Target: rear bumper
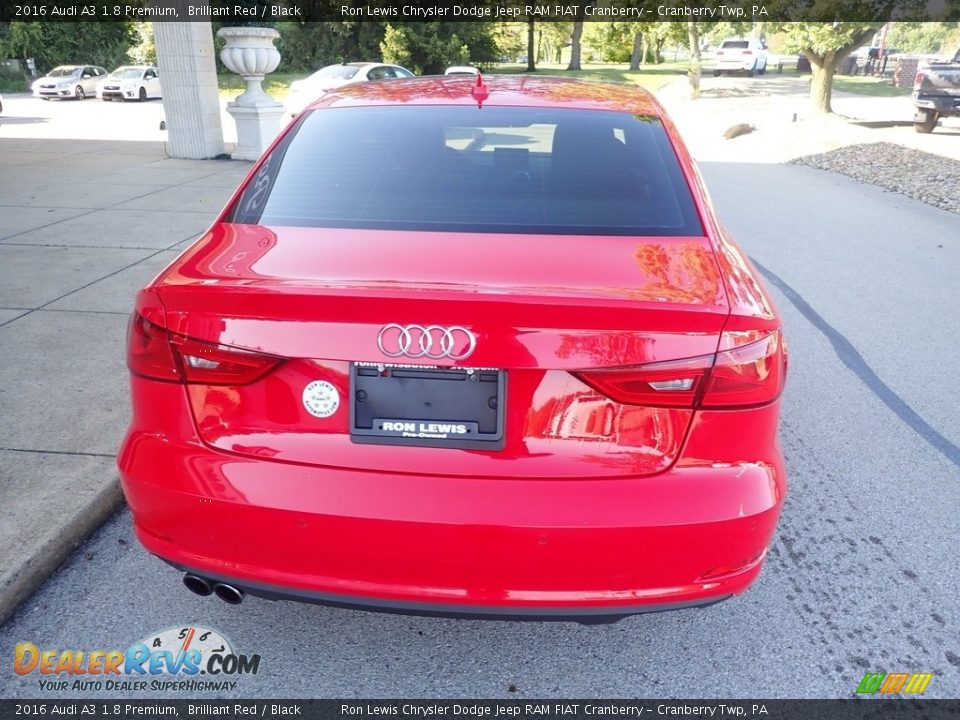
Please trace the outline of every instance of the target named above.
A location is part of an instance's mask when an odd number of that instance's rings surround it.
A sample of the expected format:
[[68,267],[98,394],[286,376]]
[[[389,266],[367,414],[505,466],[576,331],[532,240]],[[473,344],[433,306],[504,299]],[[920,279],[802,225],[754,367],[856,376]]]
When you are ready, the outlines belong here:
[[372,473],[241,458],[192,443],[179,445],[156,433],[134,431],[127,437],[119,462],[123,487],[134,517],[137,535],[147,550],[179,568],[238,586],[258,595],[421,614],[558,617],[617,615],[710,604],[746,590],[757,576],[779,515],[785,490],[782,461],[679,468],[646,478],[535,480]]
[[752,59],[748,60],[726,61],[717,61],[714,66],[714,70],[721,71],[743,71],[748,70],[754,67],[762,67],[762,64],[757,60]]
[[919,95],[914,93],[914,103],[917,108],[933,110],[942,115],[955,116],[960,114],[960,97],[948,95]]

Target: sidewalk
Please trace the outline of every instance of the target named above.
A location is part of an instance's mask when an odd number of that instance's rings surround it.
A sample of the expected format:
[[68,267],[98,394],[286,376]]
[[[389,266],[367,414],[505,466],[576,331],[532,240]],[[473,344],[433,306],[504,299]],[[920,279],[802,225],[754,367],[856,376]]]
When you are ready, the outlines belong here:
[[114,460],[128,417],[124,338],[135,292],[206,228],[251,166],[248,162],[168,160],[161,143],[0,138],[0,459],[0,625],[70,552],[121,503]]

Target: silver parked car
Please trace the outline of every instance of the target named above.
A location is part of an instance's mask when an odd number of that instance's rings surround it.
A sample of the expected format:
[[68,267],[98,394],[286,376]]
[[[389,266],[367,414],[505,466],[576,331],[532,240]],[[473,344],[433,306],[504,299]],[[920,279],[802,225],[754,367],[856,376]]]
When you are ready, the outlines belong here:
[[89,65],[64,65],[55,68],[32,84],[33,95],[47,100],[54,98],[73,98],[80,100],[95,96],[97,85],[107,74],[106,70],[102,67]]

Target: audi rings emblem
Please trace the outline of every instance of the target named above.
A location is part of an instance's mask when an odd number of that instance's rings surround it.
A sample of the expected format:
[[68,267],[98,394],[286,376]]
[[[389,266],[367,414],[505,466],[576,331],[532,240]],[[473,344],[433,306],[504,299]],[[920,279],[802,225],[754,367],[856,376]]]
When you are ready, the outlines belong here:
[[477,343],[475,335],[469,330],[461,326],[444,327],[436,325],[411,325],[403,326],[393,323],[383,327],[378,334],[377,343],[379,350],[388,357],[397,358],[402,356],[414,359],[425,358],[432,360],[448,359],[456,361],[465,359],[473,353]]

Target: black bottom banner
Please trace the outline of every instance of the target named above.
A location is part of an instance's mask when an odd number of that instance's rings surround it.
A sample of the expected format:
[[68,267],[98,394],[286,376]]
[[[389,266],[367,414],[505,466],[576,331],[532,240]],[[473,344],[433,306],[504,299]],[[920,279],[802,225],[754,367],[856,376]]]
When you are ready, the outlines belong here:
[[193,718],[200,720],[215,718],[285,718],[298,717],[316,719],[403,718],[475,720],[479,718],[504,719],[622,720],[628,718],[668,719],[673,718],[709,718],[715,720],[731,718],[751,718],[777,720],[935,720],[960,717],[960,700],[877,699],[825,700],[736,700],[727,701],[653,700],[380,700],[98,700],[0,700],[0,720],[73,717],[93,720],[129,718]]

